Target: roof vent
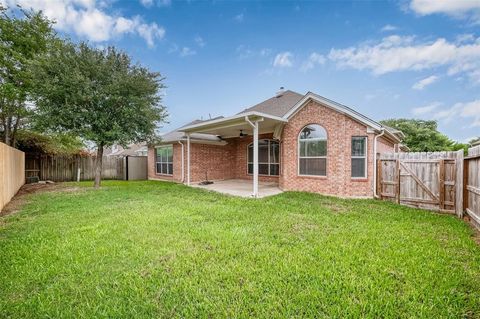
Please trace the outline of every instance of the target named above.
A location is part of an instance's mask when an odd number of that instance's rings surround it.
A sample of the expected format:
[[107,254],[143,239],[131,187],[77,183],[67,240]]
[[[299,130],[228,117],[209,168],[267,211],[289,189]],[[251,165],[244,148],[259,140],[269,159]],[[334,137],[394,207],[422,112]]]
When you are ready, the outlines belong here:
[[276,92],[276,97],[278,98],[282,96],[285,92],[285,90],[283,86],[281,87],[280,87],[279,91]]

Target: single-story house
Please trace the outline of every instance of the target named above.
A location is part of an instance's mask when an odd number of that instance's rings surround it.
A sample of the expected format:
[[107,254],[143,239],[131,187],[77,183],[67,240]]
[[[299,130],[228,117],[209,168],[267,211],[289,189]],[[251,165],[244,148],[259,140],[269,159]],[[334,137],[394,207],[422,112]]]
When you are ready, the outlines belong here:
[[397,152],[402,150],[402,132],[382,125],[348,107],[311,92],[301,94],[282,88],[276,95],[233,116],[194,121],[178,129],[164,135],[160,144],[148,148],[148,179],[160,179],[184,183],[188,185],[206,180],[223,180],[234,179],[251,180],[252,196],[258,197],[258,182],[275,182],[281,190],[305,191],[347,197],[373,197],[375,192],[376,156],[382,152]]

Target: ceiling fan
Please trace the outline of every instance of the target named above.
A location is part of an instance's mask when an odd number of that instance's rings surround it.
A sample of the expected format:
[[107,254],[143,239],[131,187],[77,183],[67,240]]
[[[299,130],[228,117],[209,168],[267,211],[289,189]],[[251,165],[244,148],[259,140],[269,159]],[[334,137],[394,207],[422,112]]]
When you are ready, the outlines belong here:
[[239,137],[242,138],[246,136],[248,136],[248,134],[247,133],[243,133],[243,130],[240,130],[240,132]]

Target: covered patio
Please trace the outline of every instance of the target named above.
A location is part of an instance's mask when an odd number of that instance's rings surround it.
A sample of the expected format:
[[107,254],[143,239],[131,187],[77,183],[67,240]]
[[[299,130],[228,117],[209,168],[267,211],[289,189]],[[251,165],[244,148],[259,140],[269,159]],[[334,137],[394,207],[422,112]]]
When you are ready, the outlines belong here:
[[[231,117],[216,119],[184,127],[181,131],[184,132],[187,138],[186,157],[186,185],[196,186],[238,196],[251,197],[257,198],[276,194],[281,192],[277,183],[268,182],[259,182],[259,134],[271,133],[275,139],[279,139],[284,125],[287,121],[286,119],[254,111],[242,113]],[[252,180],[243,180],[235,179],[220,181],[205,186],[193,185],[191,181],[191,135],[195,133],[209,134],[216,136],[222,140],[226,140],[237,137],[247,135],[251,135],[253,147]]]
[[[228,179],[230,180],[216,181],[213,184],[203,185],[200,183],[192,183],[191,186],[221,193],[235,196],[251,198],[253,196],[252,191],[252,182],[248,180],[236,179]],[[269,182],[259,182],[258,187],[258,193],[257,198],[261,198],[276,195],[282,193],[282,190],[279,188],[277,183]]]

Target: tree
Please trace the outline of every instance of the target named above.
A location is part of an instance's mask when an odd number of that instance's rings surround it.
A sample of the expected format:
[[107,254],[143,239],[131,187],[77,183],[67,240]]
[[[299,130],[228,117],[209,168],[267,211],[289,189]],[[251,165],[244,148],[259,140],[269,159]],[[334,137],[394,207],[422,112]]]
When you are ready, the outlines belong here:
[[381,121],[381,124],[400,130],[405,134],[404,144],[408,146],[412,152],[441,151],[451,151],[465,149],[466,145],[454,141],[450,139],[445,135],[438,131],[437,126],[437,122],[433,120],[405,119],[390,119]]
[[34,65],[35,83],[35,100],[37,108],[36,124],[47,131],[71,133],[96,144],[97,152],[94,187],[99,188],[101,180],[103,148],[115,144],[125,145],[133,142],[148,141],[154,137],[157,124],[163,121],[166,116],[165,107],[161,105],[161,99],[159,92],[164,87],[160,73],[152,72],[137,64],[133,64],[129,56],[112,47],[103,50],[92,48],[84,43],[77,45],[66,43],[60,47],[46,54]]
[[42,154],[55,155],[78,155],[87,153],[85,146],[79,138],[70,134],[44,134],[29,130],[22,130],[24,129],[18,131],[17,135],[15,148],[16,148],[26,153]]
[[39,54],[43,53],[47,50],[49,43],[55,39],[55,35],[52,29],[52,23],[40,13],[36,12],[20,10],[23,15],[23,18],[12,17],[8,16],[6,9],[0,6],[0,132],[3,142],[8,145],[14,146],[17,131],[26,121],[31,112],[27,105],[27,101],[32,89],[32,77],[30,64]]

